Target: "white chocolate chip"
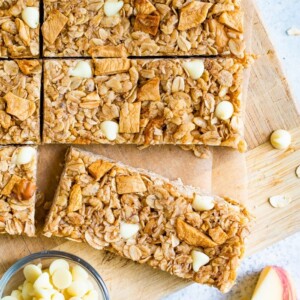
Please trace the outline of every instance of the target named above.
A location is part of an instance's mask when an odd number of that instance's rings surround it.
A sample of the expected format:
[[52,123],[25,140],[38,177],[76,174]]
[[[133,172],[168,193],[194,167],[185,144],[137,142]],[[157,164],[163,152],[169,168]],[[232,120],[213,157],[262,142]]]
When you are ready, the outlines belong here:
[[58,292],[56,292],[52,295],[51,300],[65,300],[65,298],[63,294]]
[[118,14],[119,12],[122,8],[124,4],[124,2],[122,1],[113,1],[109,0],[105,2],[104,7],[104,11],[105,15],[109,17]]
[[92,68],[89,62],[85,61],[80,61],[76,64],[75,68],[71,68],[69,71],[69,75],[71,76],[85,78],[91,78],[93,77]]
[[[51,299],[51,296],[54,292],[54,290],[52,289],[38,288],[33,289],[35,290],[35,296],[38,300],[39,298],[42,299]],[[33,299],[31,298],[29,299],[27,300],[29,300]]]
[[28,146],[24,147],[19,148],[16,158],[15,162],[17,165],[21,165],[30,163],[34,158],[36,154],[36,149]]
[[295,172],[297,177],[300,178],[300,166],[297,167]]
[[119,129],[119,127],[117,123],[112,121],[103,121],[100,126],[101,130],[107,139],[111,141],[115,140],[117,137]]
[[214,208],[214,198],[210,196],[203,196],[195,194],[194,197],[192,205],[193,209],[197,211],[205,211],[210,210]]
[[234,108],[231,102],[227,101],[221,101],[217,106],[215,110],[215,113],[216,117],[222,120],[227,120],[231,118],[233,114],[234,110]]
[[52,281],[55,287],[61,290],[64,289],[68,288],[71,285],[72,281],[72,277],[71,273],[68,269],[64,268],[59,268],[55,270],[52,276]]
[[277,149],[282,150],[286,149],[290,146],[291,142],[291,136],[289,132],[288,131],[279,129],[273,132],[270,138],[270,141],[273,147]]
[[6,296],[0,299],[3,300],[15,300],[18,299],[13,296]]
[[80,280],[76,281],[73,281],[69,287],[67,289],[68,294],[72,296],[82,297],[84,295],[88,292],[88,285],[86,281],[84,280]]
[[290,198],[287,197],[282,195],[276,195],[278,196],[273,196],[269,198],[269,201],[271,205],[275,208],[281,208],[287,206],[290,202]]
[[210,259],[207,255],[200,251],[194,250],[193,250],[191,255],[192,255],[193,264],[193,268],[194,272],[198,272],[200,268],[201,267],[208,263],[210,260]]
[[22,291],[22,295],[23,299],[31,299],[33,295],[34,297],[35,291],[33,287],[33,284],[29,282],[25,281],[23,285]]
[[34,289],[38,290],[39,289],[51,289],[53,288],[50,282],[49,274],[45,272],[41,274],[34,283],[33,285]]
[[69,270],[69,264],[66,260],[62,259],[56,259],[58,260],[54,260],[51,264],[49,268],[49,272],[52,276],[56,270],[62,268],[67,269],[65,270]]
[[139,226],[138,224],[134,224],[122,222],[120,224],[120,234],[122,238],[127,239],[128,239],[136,234],[139,230]]
[[73,279],[73,281],[83,279],[88,279],[88,273],[80,266],[76,265],[72,267],[72,271],[71,271]]
[[23,9],[22,14],[22,18],[23,20],[30,28],[35,29],[38,27],[39,23],[39,9],[36,7],[27,7]]
[[34,283],[36,280],[42,273],[41,269],[37,266],[32,264],[26,265],[23,271],[25,277],[28,282]]
[[21,291],[17,290],[13,290],[11,294],[11,296],[18,300],[23,300],[22,294]]
[[204,71],[204,63],[202,59],[196,59],[198,60],[194,60],[186,62],[183,63],[183,66],[186,71],[191,78],[195,80],[199,79],[202,75]]
[[94,290],[89,291],[86,295],[83,296],[83,300],[98,300],[99,297],[97,292]]

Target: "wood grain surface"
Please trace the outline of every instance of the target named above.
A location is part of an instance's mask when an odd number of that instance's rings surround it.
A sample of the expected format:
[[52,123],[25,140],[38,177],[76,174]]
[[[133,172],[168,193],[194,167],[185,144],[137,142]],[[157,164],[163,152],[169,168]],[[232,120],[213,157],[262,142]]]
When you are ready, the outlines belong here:
[[[252,51],[260,56],[251,70],[246,117],[246,136],[250,149],[246,156],[249,178],[249,197],[246,204],[256,217],[252,235],[250,236],[247,254],[251,254],[279,240],[300,229],[300,179],[295,176],[295,169],[300,163],[300,119],[291,94],[272,45],[256,10],[254,14],[252,45]],[[50,249],[57,249],[77,254],[92,264],[99,272],[107,284],[113,300],[129,299],[136,300],[158,299],[191,283],[143,265],[139,265],[111,254],[95,250],[85,245],[71,242],[56,238],[50,239],[40,236],[35,238],[0,236],[0,275],[18,259],[33,252]],[[161,147],[161,157],[149,164],[143,158],[150,153],[122,147],[113,154],[114,158],[129,163],[134,166],[145,167],[173,179],[180,175],[185,183],[200,186],[213,192],[228,193],[224,180],[220,180],[223,170],[227,169],[230,178],[227,184],[237,183],[234,187],[230,186],[236,196],[244,198],[245,186],[245,161],[243,156],[236,156],[229,150],[213,149],[211,159],[203,161],[192,158],[192,154],[175,147]],[[46,198],[50,199],[55,187],[51,182],[58,180],[57,176],[62,168],[61,162],[67,147],[61,147],[57,150],[52,152],[48,146],[41,155],[40,159],[47,155],[47,161],[40,161],[47,175],[44,183],[46,187]],[[268,141],[271,132],[278,128],[284,128],[290,130],[293,136],[293,145],[286,151],[273,150]],[[271,207],[268,203],[268,197],[281,194],[291,197],[291,204],[285,208],[277,209]],[[180,172],[180,161],[173,159],[175,156],[188,157],[189,164],[185,165],[186,170],[191,172]],[[98,146],[89,150],[99,150],[103,154],[108,156],[112,153],[109,146],[103,146],[100,150]],[[37,217],[40,221],[44,219],[43,211],[38,209]],[[208,175],[199,181],[197,175],[200,171]],[[174,168],[168,168],[168,163],[174,164],[179,173],[174,175]],[[247,1],[246,5],[250,11],[253,7],[252,1]],[[136,151],[136,159],[132,161],[131,151]],[[234,160],[239,160],[240,164],[239,168],[233,168],[238,162]],[[165,168],[160,167],[164,162]],[[212,182],[206,181],[209,177]],[[146,149],[151,152],[156,150]]]

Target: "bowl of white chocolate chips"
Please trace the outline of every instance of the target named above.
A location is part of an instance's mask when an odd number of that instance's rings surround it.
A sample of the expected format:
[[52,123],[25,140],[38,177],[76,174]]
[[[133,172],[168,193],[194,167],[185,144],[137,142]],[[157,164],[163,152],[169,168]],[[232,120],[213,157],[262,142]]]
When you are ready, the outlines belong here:
[[48,300],[110,300],[107,288],[103,280],[96,270],[89,264],[80,258],[74,255],[59,251],[45,251],[29,255],[18,261],[6,271],[0,281],[0,300],[37,300],[39,299]]

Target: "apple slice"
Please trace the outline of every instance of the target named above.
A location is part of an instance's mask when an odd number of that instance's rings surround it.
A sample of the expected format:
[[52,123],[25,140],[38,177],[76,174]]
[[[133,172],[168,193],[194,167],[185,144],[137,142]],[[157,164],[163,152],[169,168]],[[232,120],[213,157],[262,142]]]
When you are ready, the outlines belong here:
[[287,271],[280,267],[274,266],[266,266],[261,273],[255,289],[251,300],[265,300],[269,299],[276,300],[297,300],[296,295],[295,289],[291,279]]

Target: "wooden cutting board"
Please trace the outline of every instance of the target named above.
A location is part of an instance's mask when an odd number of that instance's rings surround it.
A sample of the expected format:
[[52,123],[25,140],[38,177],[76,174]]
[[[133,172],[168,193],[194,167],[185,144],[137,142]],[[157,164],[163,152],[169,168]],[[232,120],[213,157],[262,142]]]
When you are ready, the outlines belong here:
[[[300,163],[300,119],[285,79],[283,75],[273,47],[263,26],[257,11],[255,11],[253,24],[254,28],[252,51],[260,56],[252,69],[248,96],[246,122],[246,136],[250,149],[246,156],[249,176],[249,195],[248,206],[256,216],[257,220],[250,238],[248,248],[248,254],[253,253],[287,236],[300,229],[300,180],[295,175],[295,169]],[[4,272],[15,260],[36,251],[51,249],[58,249],[76,254],[90,262],[100,272],[107,284],[113,300],[130,299],[135,300],[158,299],[183,287],[190,283],[143,265],[139,265],[111,254],[97,251],[85,245],[71,242],[64,242],[60,239],[35,238],[29,239],[25,237],[6,237],[0,237],[0,275]],[[278,128],[290,129],[293,136],[293,145],[285,152],[275,150],[268,144],[269,133]],[[268,203],[268,196],[282,194],[290,197],[292,201],[288,207],[279,209],[272,208]],[[210,164],[217,163],[211,159],[197,166],[197,168],[211,170]],[[236,181],[239,177],[239,172],[230,172]],[[253,6],[252,1],[247,1],[249,12]],[[56,156],[64,155],[64,147],[60,152],[56,152]],[[167,168],[164,175],[172,177]],[[236,187],[238,191],[243,182],[239,182]],[[164,155],[173,156],[165,149]],[[139,161],[142,162],[142,151],[139,155]],[[109,154],[109,148],[105,148],[105,154]],[[191,178],[183,178],[191,184]],[[49,172],[48,177],[57,176]],[[182,152],[177,155],[189,155]],[[193,166],[185,166],[189,169]],[[217,168],[212,172],[218,172]]]

